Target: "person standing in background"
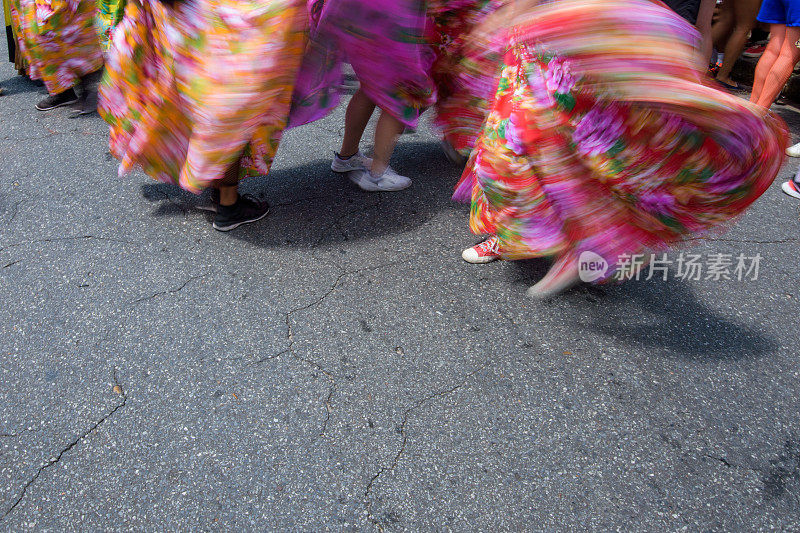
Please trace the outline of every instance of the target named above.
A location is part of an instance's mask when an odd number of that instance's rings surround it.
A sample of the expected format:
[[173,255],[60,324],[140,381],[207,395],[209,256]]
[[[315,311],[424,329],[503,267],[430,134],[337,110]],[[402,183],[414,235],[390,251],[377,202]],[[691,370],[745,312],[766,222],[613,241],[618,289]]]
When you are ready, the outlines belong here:
[[85,94],[99,79],[103,64],[103,54],[95,22],[95,17],[98,9],[96,0],[80,0],[69,2],[22,0],[11,0],[9,5],[13,28],[20,54],[27,65],[27,74],[34,80],[41,80],[50,95],[36,104],[36,108],[43,111],[78,102],[78,96],[74,90],[75,86],[81,85]]
[[739,86],[729,77],[736,62],[739,58],[744,48],[751,30],[755,27],[757,17],[762,0],[726,0],[721,4],[719,20],[714,24],[712,31],[712,40],[715,47],[725,55],[722,64],[716,75],[716,80],[725,88],[731,90],[738,90]]
[[[768,110],[790,77],[795,66],[800,60],[800,0],[764,0],[757,21],[770,24],[770,40],[756,67],[755,76],[750,102]],[[800,199],[800,170],[796,175],[782,185],[783,192],[794,198]],[[786,149],[787,156],[800,157],[800,143]]]
[[717,0],[664,0],[667,6],[696,27],[700,33],[702,38],[701,47],[702,56],[704,61],[709,62],[711,55],[713,46],[712,35],[712,19]]

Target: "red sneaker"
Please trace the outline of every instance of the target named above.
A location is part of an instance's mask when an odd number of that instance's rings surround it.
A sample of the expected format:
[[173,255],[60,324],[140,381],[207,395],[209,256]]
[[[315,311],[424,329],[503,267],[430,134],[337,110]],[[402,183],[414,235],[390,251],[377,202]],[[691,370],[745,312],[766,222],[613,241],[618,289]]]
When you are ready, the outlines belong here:
[[766,44],[758,44],[748,48],[744,51],[742,55],[749,58],[755,58],[759,57],[763,54],[766,49]]
[[500,259],[499,248],[499,240],[495,235],[486,240],[470,248],[465,249],[462,253],[462,258],[467,262],[474,264],[485,264]]
[[800,199],[800,185],[793,179],[782,184],[782,189],[784,193],[796,199]]

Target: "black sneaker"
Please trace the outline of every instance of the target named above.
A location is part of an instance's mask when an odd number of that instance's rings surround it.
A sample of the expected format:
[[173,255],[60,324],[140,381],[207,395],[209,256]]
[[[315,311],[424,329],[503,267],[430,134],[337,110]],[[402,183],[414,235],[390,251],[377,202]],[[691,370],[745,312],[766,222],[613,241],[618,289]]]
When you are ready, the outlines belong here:
[[214,212],[214,213],[218,212],[220,199],[219,190],[216,188],[210,188],[210,193],[206,196],[204,196],[196,206],[196,208],[203,211]]
[[36,104],[36,109],[43,111],[50,110],[59,107],[73,104],[78,100],[77,96],[73,89],[71,88],[60,93],[48,96]]
[[98,101],[98,92],[101,79],[102,79],[103,69],[98,70],[83,76],[80,82],[80,95],[77,104],[74,106],[75,110],[71,116],[73,118],[84,115],[88,115],[97,111]]
[[75,109],[69,118],[74,118],[85,115],[88,115],[96,112],[98,103],[98,93],[94,90],[85,90],[78,99],[77,103],[74,107]]
[[219,206],[212,225],[214,229],[225,232],[230,231],[242,225],[254,222],[266,217],[270,210],[269,205],[265,202],[256,201],[252,197],[246,196],[240,196],[235,204],[231,206]]

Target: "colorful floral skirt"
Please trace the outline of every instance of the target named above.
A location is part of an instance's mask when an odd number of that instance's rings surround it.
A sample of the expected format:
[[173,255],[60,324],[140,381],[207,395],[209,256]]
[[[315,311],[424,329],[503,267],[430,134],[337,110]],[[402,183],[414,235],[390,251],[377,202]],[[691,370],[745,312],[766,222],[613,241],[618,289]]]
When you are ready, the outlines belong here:
[[341,70],[343,62],[349,62],[358,78],[362,91],[379,107],[410,127],[415,127],[420,113],[433,104],[436,98],[435,88],[430,76],[433,54],[425,38],[426,25],[425,2],[421,0],[325,0],[322,4],[317,0],[309,0],[309,8],[315,21],[308,53],[300,73],[292,117],[292,126],[320,119],[337,105],[342,76]]
[[56,94],[71,88],[84,76],[103,67],[103,56],[97,31],[95,27],[95,16],[97,12],[96,0],[12,0],[10,5],[14,28],[21,54],[27,63],[27,73],[33,79],[42,80],[50,94]]
[[507,3],[507,0],[433,0],[428,2],[429,25],[428,30],[428,39],[435,53],[435,58],[431,70],[438,96],[434,109],[435,113],[434,124],[446,141],[463,155],[468,155],[472,149],[486,117],[498,74],[498,67],[502,58],[501,46],[492,47],[490,43],[472,43],[469,39],[471,33],[487,16]]
[[784,122],[741,99],[702,84],[695,49],[698,36],[686,22],[660,5],[638,0],[564,0],[554,6],[539,7],[531,13],[531,25],[514,28],[490,112],[460,185],[472,187],[471,229],[476,233],[494,233],[499,237],[501,255],[510,259],[595,252],[607,260],[612,275],[621,255],[663,249],[692,235],[710,230],[739,215],[769,187],[780,168],[788,138]]
[[100,113],[111,126],[110,152],[121,160],[120,175],[139,165],[149,176],[162,181],[176,183],[189,191],[198,192],[219,178],[241,158],[240,176],[268,174],[288,117],[293,89],[305,44],[307,17],[304,0],[196,0],[178,3],[172,9],[155,0],[129,0],[123,19],[114,31],[107,61],[107,72],[100,89]]

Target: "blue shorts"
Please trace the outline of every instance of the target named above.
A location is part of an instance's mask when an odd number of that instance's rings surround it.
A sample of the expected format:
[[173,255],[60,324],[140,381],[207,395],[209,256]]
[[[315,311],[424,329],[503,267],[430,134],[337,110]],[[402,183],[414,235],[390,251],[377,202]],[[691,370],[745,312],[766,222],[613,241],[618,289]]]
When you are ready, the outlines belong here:
[[760,9],[757,20],[764,23],[775,24],[780,24],[793,27],[800,26],[800,0],[764,0]]

